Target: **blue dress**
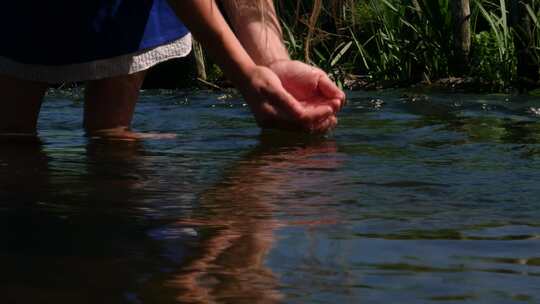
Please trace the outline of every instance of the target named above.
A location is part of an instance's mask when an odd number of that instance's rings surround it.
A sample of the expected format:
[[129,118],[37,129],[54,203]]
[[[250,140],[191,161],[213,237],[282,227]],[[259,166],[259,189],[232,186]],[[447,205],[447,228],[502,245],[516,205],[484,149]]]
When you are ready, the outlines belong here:
[[0,11],[0,56],[14,60],[21,63],[52,66],[82,63],[124,55],[159,46],[178,39],[188,34],[188,30],[177,17],[166,0],[31,0],[27,1],[17,0],[6,0]]

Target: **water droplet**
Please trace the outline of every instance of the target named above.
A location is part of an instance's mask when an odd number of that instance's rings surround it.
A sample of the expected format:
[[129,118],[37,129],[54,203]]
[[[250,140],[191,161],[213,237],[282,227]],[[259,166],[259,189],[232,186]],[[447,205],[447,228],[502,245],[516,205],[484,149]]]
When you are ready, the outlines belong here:
[[540,108],[538,108],[530,107],[527,111],[527,112],[536,116],[540,116]]

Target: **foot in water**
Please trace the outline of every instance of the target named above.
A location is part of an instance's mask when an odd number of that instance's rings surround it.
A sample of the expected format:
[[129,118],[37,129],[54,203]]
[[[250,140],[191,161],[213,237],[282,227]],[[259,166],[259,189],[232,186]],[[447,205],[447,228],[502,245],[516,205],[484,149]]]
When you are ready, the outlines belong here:
[[87,135],[93,139],[113,140],[134,141],[147,139],[158,140],[176,139],[177,135],[173,133],[162,133],[140,132],[134,132],[125,127],[117,127],[119,128],[105,129],[93,132]]

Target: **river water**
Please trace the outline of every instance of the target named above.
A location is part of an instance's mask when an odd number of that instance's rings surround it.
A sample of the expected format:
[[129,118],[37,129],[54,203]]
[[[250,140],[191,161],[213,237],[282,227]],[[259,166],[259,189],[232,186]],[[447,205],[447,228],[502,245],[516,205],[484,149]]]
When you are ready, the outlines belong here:
[[176,134],[176,139],[148,139],[138,142],[106,142],[86,138],[81,127],[82,106],[80,95],[64,92],[49,95],[44,105],[39,127],[42,144],[3,144],[0,150],[0,303],[21,303],[540,303],[540,99],[491,95],[453,95],[433,94],[404,97],[402,92],[351,92],[338,129],[324,138],[258,130],[241,99],[220,94],[144,91],[137,109],[134,126],[138,131]]

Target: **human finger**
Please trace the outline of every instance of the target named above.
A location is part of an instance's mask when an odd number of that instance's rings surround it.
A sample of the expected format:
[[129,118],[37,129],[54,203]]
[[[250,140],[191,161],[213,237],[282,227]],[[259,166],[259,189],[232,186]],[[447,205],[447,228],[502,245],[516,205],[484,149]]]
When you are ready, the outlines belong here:
[[332,107],[335,113],[339,112],[342,108],[343,106],[343,102],[339,99],[337,99],[333,98],[335,99],[330,99],[328,102]]
[[278,90],[272,90],[268,92],[268,97],[274,101],[274,105],[285,113],[283,113],[289,120],[297,122],[305,126],[310,126],[313,124],[323,120],[334,113],[333,109],[330,105],[322,104],[313,104],[307,105],[300,102],[284,89],[282,90],[276,89]]
[[332,115],[325,120],[319,123],[315,126],[312,128],[311,132],[314,133],[325,133],[333,129],[337,126],[338,120],[338,118],[334,115]]
[[330,105],[324,104],[309,104],[304,106],[304,115],[303,119],[300,119],[300,122],[309,127],[312,128],[317,125],[326,120],[330,117],[334,115],[334,109]]
[[342,102],[338,99],[330,99],[323,96],[315,96],[306,100],[300,101],[302,104],[307,105],[329,105],[333,110],[334,114],[340,111],[342,107]]
[[344,92],[329,78],[327,74],[322,71],[320,71],[320,76],[318,84],[318,87],[320,91],[325,97],[330,98],[338,99],[342,103],[344,102],[346,97]]
[[288,92],[281,86],[277,88],[269,88],[269,90],[265,92],[266,97],[272,106],[289,117],[286,118],[292,119],[296,119],[304,115],[302,106],[295,97]]
[[317,71],[319,75],[319,80],[318,85],[319,89],[324,96],[328,98],[336,98],[340,99],[344,98],[344,94],[342,90],[335,84],[324,71],[318,69]]

